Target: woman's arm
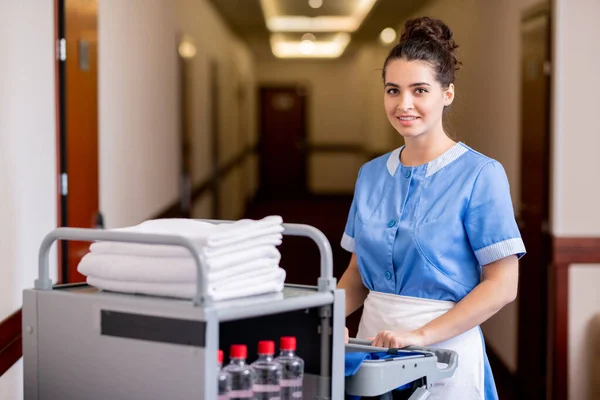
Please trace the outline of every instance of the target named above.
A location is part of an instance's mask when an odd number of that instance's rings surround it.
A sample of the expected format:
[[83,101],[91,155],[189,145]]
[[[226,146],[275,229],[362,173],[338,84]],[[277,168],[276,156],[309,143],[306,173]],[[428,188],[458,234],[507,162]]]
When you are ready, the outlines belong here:
[[518,285],[518,258],[514,255],[494,262],[483,267],[482,280],[474,289],[450,310],[443,315],[433,320],[417,330],[410,332],[403,332],[381,331],[373,340],[373,346],[400,348],[411,345],[425,346],[441,342],[463,333],[484,322],[516,298]]
[[368,289],[364,287],[358,267],[356,254],[354,252],[347,268],[340,280],[338,287],[340,289],[345,289],[346,293],[346,316],[350,315],[362,305],[368,293]]

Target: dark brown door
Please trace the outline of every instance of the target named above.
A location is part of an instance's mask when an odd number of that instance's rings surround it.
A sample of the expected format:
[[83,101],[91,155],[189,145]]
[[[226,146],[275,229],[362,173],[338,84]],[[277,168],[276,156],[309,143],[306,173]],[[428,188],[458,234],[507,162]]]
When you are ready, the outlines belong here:
[[283,88],[260,88],[261,125],[260,162],[260,184],[261,194],[280,197],[288,194],[297,195],[306,192],[306,159],[305,154],[306,132],[306,96],[301,89],[294,87],[287,87]]
[[551,253],[548,226],[549,210],[550,122],[550,56],[549,52],[550,24],[549,14],[547,10],[523,20],[521,28],[522,55],[521,62],[522,69],[521,92],[522,109],[521,128],[521,203],[519,223],[528,254],[521,260],[520,273],[518,336],[518,388],[519,398],[531,400],[546,398],[546,376],[547,354],[546,350],[547,330],[547,288]]
[[[61,151],[61,173],[62,177],[61,194],[62,213],[60,226],[91,228],[98,226],[99,201],[98,180],[98,123],[97,52],[97,0],[64,0],[59,3],[62,13],[62,31],[66,52],[62,52],[60,74]],[[62,276],[64,282],[84,282],[86,278],[77,272],[77,266],[81,258],[88,251],[89,243],[83,242],[69,242],[62,244],[63,255],[67,254],[63,261]]]

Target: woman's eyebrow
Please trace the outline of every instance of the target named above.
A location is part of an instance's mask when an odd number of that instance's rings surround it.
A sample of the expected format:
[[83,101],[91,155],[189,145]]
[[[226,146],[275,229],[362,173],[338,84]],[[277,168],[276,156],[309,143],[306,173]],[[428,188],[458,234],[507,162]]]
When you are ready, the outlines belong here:
[[[431,86],[429,83],[425,82],[418,82],[407,85],[410,87],[423,86]],[[399,88],[401,87],[397,84],[390,82],[386,82],[385,85],[385,87],[390,87]]]

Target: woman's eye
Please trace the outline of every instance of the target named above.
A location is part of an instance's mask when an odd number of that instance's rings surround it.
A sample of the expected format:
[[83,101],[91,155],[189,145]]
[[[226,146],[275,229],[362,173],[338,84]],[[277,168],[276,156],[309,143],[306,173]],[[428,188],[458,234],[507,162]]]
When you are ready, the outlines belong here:
[[389,94],[397,94],[398,92],[398,90],[396,89],[390,88],[392,89],[388,89],[387,92]]
[[427,90],[423,88],[418,88],[414,91],[419,94],[427,93]]

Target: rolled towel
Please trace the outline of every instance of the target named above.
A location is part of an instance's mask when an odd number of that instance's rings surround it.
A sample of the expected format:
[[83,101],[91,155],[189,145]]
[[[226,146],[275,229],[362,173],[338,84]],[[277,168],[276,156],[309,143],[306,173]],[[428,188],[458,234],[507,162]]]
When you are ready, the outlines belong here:
[[[193,298],[196,293],[197,287],[195,283],[159,283],[151,282],[123,281],[99,278],[90,276],[87,279],[88,284],[103,290],[126,293],[171,297],[189,299]],[[218,301],[250,296],[278,292],[283,290],[285,278],[285,271],[279,268],[275,277],[267,280],[263,277],[232,283],[226,283],[222,285],[208,285],[208,293],[212,299]]]
[[[82,275],[114,280],[152,282],[195,282],[197,278],[197,269],[195,261],[190,257],[179,257],[173,258],[159,257],[135,256],[120,254],[105,254],[87,253],[79,263],[78,270]],[[209,282],[219,281],[236,275],[261,270],[277,268],[281,257],[279,251],[273,247],[263,247],[261,251],[248,251],[206,260]]]
[[[281,244],[283,228],[281,216],[269,216],[259,220],[240,220],[232,223],[216,224],[190,219],[169,219],[149,220],[135,226],[113,229],[116,232],[128,232],[158,234],[177,235],[187,237],[197,246],[196,250],[207,255],[218,255],[250,248],[257,246],[269,244],[277,245]],[[117,254],[128,254],[169,257],[188,256],[190,251],[179,246],[152,245],[131,243],[99,241],[91,244],[90,252]]]

